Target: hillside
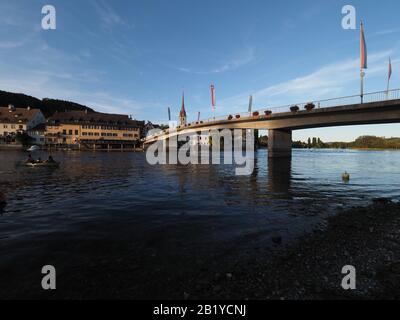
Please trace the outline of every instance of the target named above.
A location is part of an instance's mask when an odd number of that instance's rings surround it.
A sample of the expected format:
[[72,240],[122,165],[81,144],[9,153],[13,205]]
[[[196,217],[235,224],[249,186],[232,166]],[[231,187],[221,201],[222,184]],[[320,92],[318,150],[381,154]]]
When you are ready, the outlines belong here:
[[349,143],[341,142],[337,142],[329,143],[329,147],[336,148],[343,148],[366,149],[400,149],[400,138],[387,138],[372,136],[361,136],[354,141]]
[[42,100],[38,99],[34,97],[23,94],[6,92],[0,90],[0,106],[8,106],[8,104],[12,104],[16,107],[25,108],[29,107],[40,109],[46,117],[52,116],[56,112],[74,111],[85,110],[87,109],[90,112],[94,112],[94,110],[86,106],[78,104],[73,102],[46,98]]

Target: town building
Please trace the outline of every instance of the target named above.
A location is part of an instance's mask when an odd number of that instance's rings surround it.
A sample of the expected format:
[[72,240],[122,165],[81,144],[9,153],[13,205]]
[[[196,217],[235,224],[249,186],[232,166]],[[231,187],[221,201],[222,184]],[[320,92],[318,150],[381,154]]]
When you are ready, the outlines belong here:
[[109,114],[95,112],[81,111],[71,111],[69,112],[57,113],[48,119],[45,137],[45,143],[49,145],[78,146],[79,148],[83,147],[92,149],[105,148],[114,148],[137,147],[140,145],[141,131],[144,126],[144,122],[133,120],[127,115]]
[[30,142],[35,145],[44,145],[45,143],[46,124],[44,123],[42,123],[30,129],[28,129],[27,133],[30,138],[31,136],[32,141]]
[[24,108],[17,108],[12,105],[7,106],[9,107],[0,107],[0,136],[4,138],[7,137],[14,137],[17,133],[21,133],[26,132],[31,129],[41,124],[45,123],[46,119],[40,109]]
[[157,129],[161,129],[160,125],[154,124],[152,122],[148,121],[144,126],[142,132],[142,138],[145,138],[150,131],[153,130]]

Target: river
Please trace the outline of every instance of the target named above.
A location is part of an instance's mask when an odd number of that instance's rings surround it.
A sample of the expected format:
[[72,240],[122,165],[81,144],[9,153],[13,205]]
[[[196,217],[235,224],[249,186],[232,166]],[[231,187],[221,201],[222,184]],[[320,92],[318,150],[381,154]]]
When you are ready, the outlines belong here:
[[[0,150],[0,190],[7,196],[7,205],[0,215],[0,268],[10,273],[2,275],[8,291],[22,277],[27,277],[25,289],[29,291],[34,280],[29,274],[44,264],[58,263],[65,272],[80,270],[78,280],[84,273],[89,280],[94,269],[110,268],[117,273],[120,259],[122,271],[128,268],[123,261],[129,260],[130,269],[139,270],[135,281],[151,281],[179,269],[183,275],[195,272],[194,266],[217,270],[222,260],[229,264],[250,250],[267,247],[273,250],[277,245],[271,238],[279,237],[284,245],[323,225],[326,218],[344,208],[369,204],[373,198],[385,197],[400,201],[400,152],[392,151],[314,150],[294,150],[292,161],[268,160],[268,150],[261,149],[256,152],[254,173],[249,176],[235,176],[233,166],[217,165],[182,165],[149,166],[144,153],[94,152],[54,152],[53,157],[62,164],[58,169],[24,167],[19,164],[28,156],[22,151]],[[147,287],[139,284],[124,289],[123,297],[165,297],[162,280]],[[350,183],[343,183],[341,176],[345,170],[351,174]],[[75,290],[85,293],[77,284],[68,290],[69,294]],[[46,157],[46,153],[35,153],[35,157]],[[8,296],[3,290],[0,296]],[[140,289],[140,293],[129,291]],[[153,264],[156,257],[159,264]]]

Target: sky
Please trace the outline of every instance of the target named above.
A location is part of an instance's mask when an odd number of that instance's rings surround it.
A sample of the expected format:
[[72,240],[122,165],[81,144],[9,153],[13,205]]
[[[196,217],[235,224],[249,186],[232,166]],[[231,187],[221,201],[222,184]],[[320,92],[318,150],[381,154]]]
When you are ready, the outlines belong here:
[[[261,0],[80,0],[16,0],[12,1],[0,0],[0,90],[25,93],[40,98],[46,97],[69,100],[84,104],[101,112],[129,114],[138,119],[161,123],[168,123],[167,107],[171,108],[173,118],[177,120],[184,89],[188,119],[194,121],[200,111],[202,119],[212,117],[210,85],[215,84],[217,102],[216,115],[220,116],[247,111],[249,94],[253,94],[253,109],[261,109],[322,99],[359,94],[359,30],[346,30],[342,28],[342,6],[351,4],[356,8],[358,29],[360,20],[364,21],[368,53],[369,67],[366,71],[365,92],[384,91],[387,85],[388,59],[392,59],[393,70],[391,89],[400,88],[400,26],[398,22],[400,4],[399,0],[353,0],[347,1],[283,0],[279,1]],[[350,141],[361,135],[400,136],[400,124],[339,127],[294,131],[294,140],[305,140],[309,137],[319,137],[324,141]],[[43,30],[41,26],[43,5],[52,5],[56,8],[57,30]]]

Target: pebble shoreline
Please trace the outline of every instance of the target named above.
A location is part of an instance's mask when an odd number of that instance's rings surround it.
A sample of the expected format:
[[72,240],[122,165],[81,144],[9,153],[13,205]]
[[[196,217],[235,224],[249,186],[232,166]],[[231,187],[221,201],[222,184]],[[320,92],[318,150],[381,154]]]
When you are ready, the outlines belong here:
[[[223,280],[221,284],[215,284],[218,293],[211,294],[212,298],[235,299],[256,299],[295,300],[327,299],[331,300],[342,299],[400,299],[400,204],[393,203],[386,199],[376,199],[371,206],[364,208],[354,208],[340,213],[328,219],[326,228],[317,230],[311,235],[304,236],[293,245],[270,256],[258,256],[245,268],[240,264],[233,272],[232,281]],[[344,265],[351,265],[355,267],[357,272],[357,289],[348,291],[342,289],[341,284],[344,276],[341,272]],[[209,292],[199,293],[198,298],[210,298]]]

